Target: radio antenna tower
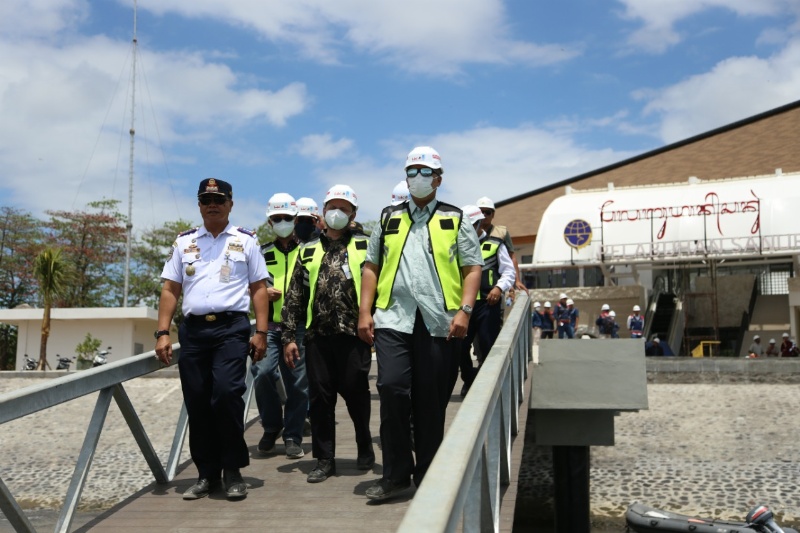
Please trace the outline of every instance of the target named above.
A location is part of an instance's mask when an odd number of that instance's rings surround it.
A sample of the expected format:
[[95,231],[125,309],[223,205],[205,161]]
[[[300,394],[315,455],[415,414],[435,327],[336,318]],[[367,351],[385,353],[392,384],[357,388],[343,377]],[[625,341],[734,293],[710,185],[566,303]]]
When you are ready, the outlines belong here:
[[136,29],[137,19],[137,2],[134,0],[133,25],[132,52],[132,74],[131,81],[132,85],[131,96],[131,116],[129,134],[130,138],[129,145],[129,163],[128,214],[126,226],[126,256],[124,276],[123,307],[128,307],[129,282],[130,274],[131,251],[132,237],[132,217],[133,195],[134,169],[135,109],[136,69],[137,45],[138,45]]

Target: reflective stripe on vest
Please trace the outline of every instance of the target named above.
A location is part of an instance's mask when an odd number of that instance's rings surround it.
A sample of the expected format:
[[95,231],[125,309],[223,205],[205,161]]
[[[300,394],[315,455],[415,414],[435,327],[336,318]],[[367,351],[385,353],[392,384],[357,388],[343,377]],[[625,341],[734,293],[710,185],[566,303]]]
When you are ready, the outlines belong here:
[[[313,317],[312,312],[319,272],[324,252],[319,237],[301,246],[300,261],[309,273],[309,299],[307,309],[306,329],[310,329]],[[352,277],[356,292],[356,301],[360,302],[361,279],[362,271],[366,258],[368,240],[366,237],[351,235],[350,241],[347,246],[347,261]]]
[[280,298],[274,302],[270,302],[272,307],[272,314],[269,318],[269,322],[281,323],[281,312],[284,299],[296,262],[299,246],[286,253],[277,248],[274,243],[264,247],[262,252],[269,272],[273,279],[273,286],[283,291]]
[[499,272],[499,257],[498,253],[500,244],[502,244],[502,240],[494,237],[490,237],[481,243],[481,252],[484,262],[484,266],[482,267],[481,286],[476,299],[485,299],[500,277]]
[[[427,222],[428,236],[428,252],[432,254],[437,277],[442,291],[446,311],[455,311],[460,307],[462,292],[462,276],[456,257],[458,234],[462,216],[461,210],[449,204],[437,202],[433,214]],[[376,308],[385,309],[389,306],[392,291],[399,267],[402,254],[413,222],[410,214],[408,202],[399,205],[386,207],[381,215],[381,267],[377,287]]]

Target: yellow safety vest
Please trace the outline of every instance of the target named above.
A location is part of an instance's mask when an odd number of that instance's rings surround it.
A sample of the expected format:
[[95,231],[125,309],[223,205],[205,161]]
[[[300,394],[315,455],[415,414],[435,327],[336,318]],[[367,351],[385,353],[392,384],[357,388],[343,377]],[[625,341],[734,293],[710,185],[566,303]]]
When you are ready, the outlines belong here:
[[488,237],[481,245],[481,252],[484,262],[484,266],[482,267],[481,286],[477,296],[478,300],[485,298],[495,285],[497,281],[500,277],[499,272],[499,258],[498,254],[499,248],[503,241],[495,237]]
[[[463,289],[461,271],[456,257],[458,234],[463,212],[458,208],[449,204],[437,202],[432,215],[427,222],[429,238],[427,251],[432,254],[435,268],[444,299],[445,311],[454,311],[460,308]],[[385,309],[389,306],[392,291],[399,267],[402,254],[413,222],[410,214],[408,202],[394,206],[390,206],[384,209],[381,215],[381,267],[377,287],[376,308]]]
[[[309,287],[310,291],[307,312],[306,328],[310,329],[313,317],[312,312],[319,272],[324,252],[321,241],[317,238],[302,245],[301,246],[300,261],[309,273]],[[356,299],[360,302],[361,279],[362,269],[366,259],[368,240],[367,236],[351,234],[349,243],[347,245],[346,259],[351,273],[356,292]]]
[[272,311],[270,318],[270,322],[281,323],[281,313],[282,307],[294,269],[300,246],[296,246],[287,253],[278,248],[272,243],[262,248],[262,254],[265,260],[270,276],[273,278],[273,286],[283,291],[279,299],[270,303]]

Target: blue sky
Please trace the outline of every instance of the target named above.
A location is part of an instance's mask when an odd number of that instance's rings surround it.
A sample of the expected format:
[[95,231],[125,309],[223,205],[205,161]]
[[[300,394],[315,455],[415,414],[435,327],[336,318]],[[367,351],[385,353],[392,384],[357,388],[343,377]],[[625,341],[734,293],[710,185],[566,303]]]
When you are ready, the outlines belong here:
[[[360,197],[360,220],[374,220],[403,174],[405,155],[416,145],[431,145],[441,153],[445,171],[440,198],[462,206],[485,195],[502,200],[797,100],[800,94],[800,2],[794,0],[573,0],[565,2],[530,2],[526,0],[225,0],[142,0],[138,1],[135,170],[133,212],[134,230],[181,218],[199,221],[194,197],[199,180],[209,176],[225,179],[234,185],[234,223],[252,227],[263,222],[267,198],[278,191],[321,200],[332,184],[349,183]],[[76,209],[101,198],[118,198],[127,213],[133,0],[4,0],[0,5],[0,165],[5,202],[43,217],[45,209]]]

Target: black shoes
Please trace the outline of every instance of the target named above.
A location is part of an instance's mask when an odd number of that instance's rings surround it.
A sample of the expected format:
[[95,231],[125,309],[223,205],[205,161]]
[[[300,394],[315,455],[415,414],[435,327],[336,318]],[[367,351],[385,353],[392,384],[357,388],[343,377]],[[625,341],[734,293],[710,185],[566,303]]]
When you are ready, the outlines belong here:
[[360,449],[357,459],[357,469],[362,470],[371,470],[375,463],[375,452],[370,441],[369,447],[362,451]]
[[244,482],[239,469],[223,469],[223,481],[227,498],[230,500],[234,500],[244,498],[247,494],[248,488],[246,483]]
[[286,457],[289,459],[298,459],[304,457],[304,452],[300,444],[290,439],[285,440],[285,447]]
[[410,487],[410,481],[408,480],[401,482],[395,482],[388,479],[382,478],[373,485],[367,489],[365,494],[368,499],[379,501],[388,499],[396,496]]
[[307,475],[307,482],[312,483],[317,483],[325,481],[329,477],[336,473],[335,463],[335,459],[319,459],[314,469]]
[[257,449],[259,453],[264,454],[270,453],[274,449],[277,439],[281,432],[281,430],[272,432],[270,431],[264,431],[263,435],[258,444]]
[[213,488],[220,482],[217,480],[213,482],[206,478],[199,478],[198,481],[183,493],[183,500],[196,500],[208,496]]

